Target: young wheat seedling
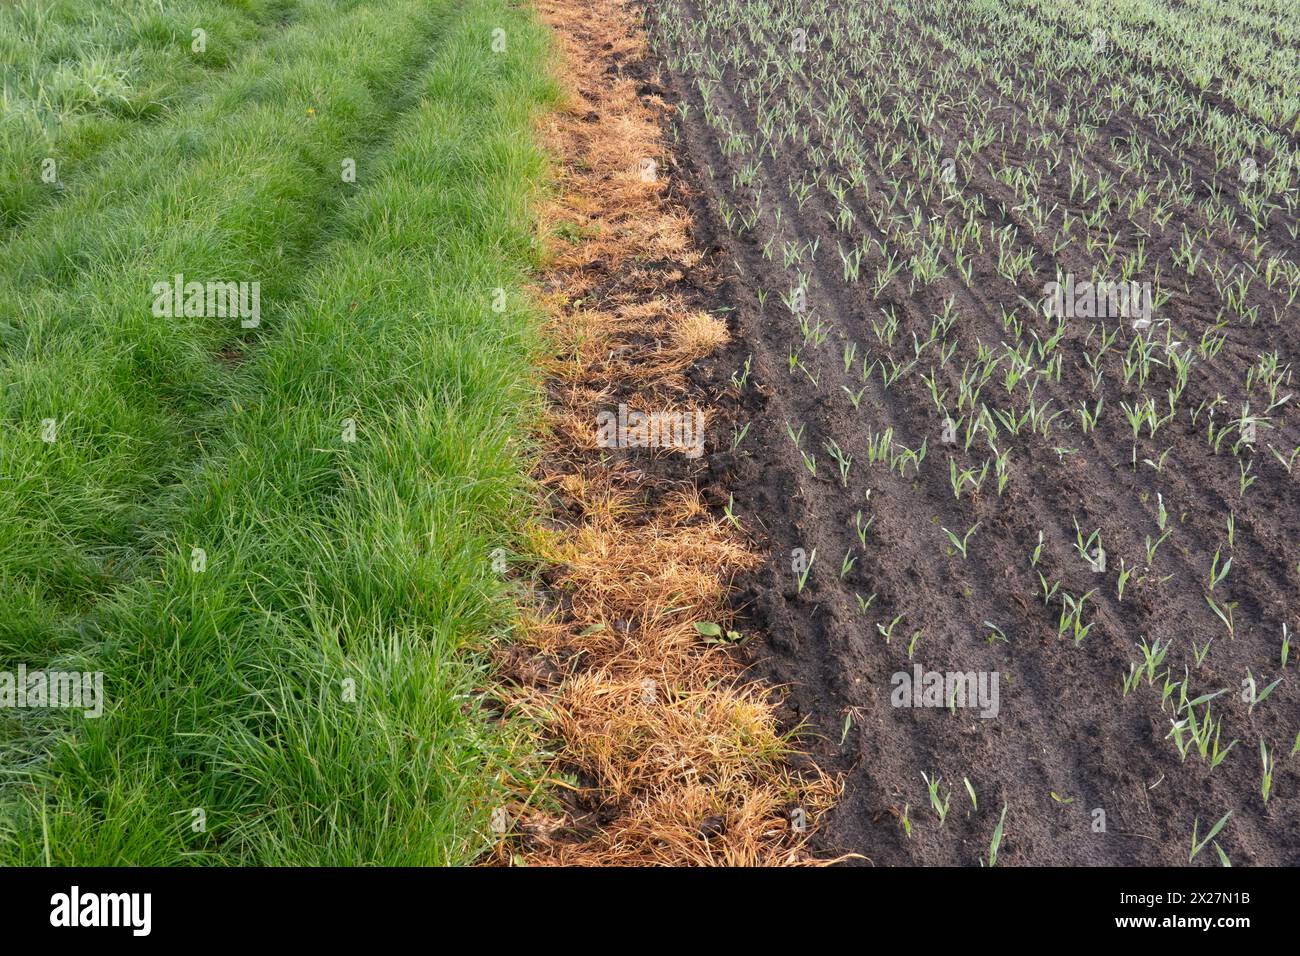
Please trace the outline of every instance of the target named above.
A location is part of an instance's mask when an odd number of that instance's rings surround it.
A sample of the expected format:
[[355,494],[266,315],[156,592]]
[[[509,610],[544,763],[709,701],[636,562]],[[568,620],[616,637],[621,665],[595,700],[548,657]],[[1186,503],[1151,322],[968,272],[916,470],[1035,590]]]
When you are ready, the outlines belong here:
[[1191,852],[1189,856],[1189,864],[1222,829],[1233,813],[1229,810],[1214,826],[1203,840],[1198,842],[1197,837],[1199,825],[1199,818],[1195,818]]
[[963,538],[959,539],[956,535],[945,527],[941,528],[948,536],[954,547],[962,556],[963,560],[966,560],[968,544],[970,537],[974,534],[980,523],[978,522],[968,530]]
[[1264,740],[1262,738],[1259,745],[1262,766],[1261,793],[1265,806],[1270,798],[1273,777],[1274,759],[1267,750]]
[[923,771],[922,776],[927,785],[930,803],[939,819],[940,826],[944,825],[949,808],[951,796],[951,791],[940,801],[938,791],[941,780],[937,775],[932,781]]
[[[998,823],[995,829],[991,840],[988,860],[986,865],[991,868],[996,866],[999,848],[1003,838],[1005,821],[1008,809],[1008,805],[1005,803]],[[984,864],[983,859],[980,863]]]

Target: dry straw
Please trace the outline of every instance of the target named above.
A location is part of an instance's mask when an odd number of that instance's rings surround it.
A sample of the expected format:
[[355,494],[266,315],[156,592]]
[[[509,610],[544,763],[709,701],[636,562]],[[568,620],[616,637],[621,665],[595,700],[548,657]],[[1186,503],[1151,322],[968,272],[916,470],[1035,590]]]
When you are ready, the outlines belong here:
[[698,407],[706,399],[684,379],[683,370],[727,342],[726,325],[689,302],[682,271],[700,267],[684,210],[672,199],[660,131],[664,103],[638,94],[639,80],[625,72],[647,56],[638,27],[619,0],[541,0],[537,6],[554,31],[569,89],[567,107],[547,117],[545,135],[559,169],[554,199],[544,214],[551,258],[540,295],[554,323],[553,340],[560,349],[547,369],[551,420],[537,477],[551,493],[552,523],[536,532],[536,544],[548,562],[547,587],[519,645],[503,652],[505,683],[495,691],[512,711],[530,715],[546,736],[536,746],[554,754],[545,794],[523,795],[495,862],[537,865],[760,865],[813,863],[805,844],[837,792],[837,783],[817,772],[791,769],[792,741],[778,726],[773,691],[746,680],[731,650],[704,642],[695,622],[729,623],[726,582],[758,559],[704,505],[690,481],[659,479],[609,455],[596,444],[595,413],[631,384],[633,407]]

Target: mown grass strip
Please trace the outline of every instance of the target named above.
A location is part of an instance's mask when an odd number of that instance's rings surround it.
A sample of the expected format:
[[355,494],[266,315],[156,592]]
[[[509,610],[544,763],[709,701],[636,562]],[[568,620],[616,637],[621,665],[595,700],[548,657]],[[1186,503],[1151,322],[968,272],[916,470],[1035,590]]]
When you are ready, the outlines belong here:
[[[527,13],[499,0],[454,8],[421,93],[370,185],[346,206],[338,239],[248,364],[256,391],[230,408],[202,466],[185,481],[171,555],[155,579],[122,587],[79,632],[80,646],[66,648],[64,666],[106,672],[107,711],[102,719],[75,720],[75,731],[40,741],[38,731],[59,729],[33,721],[28,768],[0,792],[0,863],[428,863],[466,862],[484,850],[487,819],[507,775],[526,765],[530,755],[512,752],[509,730],[492,722],[477,698],[484,646],[512,613],[490,559],[527,508],[523,428],[536,412],[533,315],[517,300],[494,312],[493,289],[518,287],[535,256],[530,202],[546,170],[530,128],[535,111],[555,96],[545,70],[545,36]],[[206,550],[205,570],[193,571],[191,548]],[[494,29],[505,30],[506,50],[492,52]],[[345,418],[356,423],[356,442],[345,441]]]

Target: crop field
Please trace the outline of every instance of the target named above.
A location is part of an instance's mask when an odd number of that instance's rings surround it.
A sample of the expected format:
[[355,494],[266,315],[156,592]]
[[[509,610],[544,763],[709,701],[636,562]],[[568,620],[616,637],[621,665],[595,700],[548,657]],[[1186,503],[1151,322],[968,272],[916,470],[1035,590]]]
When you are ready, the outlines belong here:
[[665,0],[646,14],[679,160],[694,191],[697,236],[724,273],[714,304],[728,315],[733,340],[714,384],[730,396],[709,469],[729,518],[761,542],[765,563],[743,577],[739,603],[768,639],[747,649],[759,672],[787,688],[785,719],[810,731],[812,753],[846,785],[813,845],[885,864],[1232,865],[1300,863],[1300,681],[1295,635],[1300,626],[1300,421],[1294,396],[1300,310],[1300,17],[1288,0],[1217,3],[1144,0],[781,0]]

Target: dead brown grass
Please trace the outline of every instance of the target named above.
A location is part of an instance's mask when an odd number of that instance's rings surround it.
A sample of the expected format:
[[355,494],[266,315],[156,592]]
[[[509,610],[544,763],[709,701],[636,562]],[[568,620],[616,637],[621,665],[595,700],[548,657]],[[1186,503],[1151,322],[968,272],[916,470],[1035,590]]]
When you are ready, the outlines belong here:
[[[708,509],[688,482],[660,480],[625,462],[611,462],[596,442],[595,410],[633,382],[632,407],[699,407],[708,400],[691,389],[682,372],[727,341],[726,325],[693,305],[678,283],[701,259],[690,243],[688,215],[669,198],[660,132],[663,103],[638,95],[638,80],[622,71],[646,54],[639,28],[620,0],[537,0],[541,15],[554,29],[569,87],[567,108],[548,117],[545,135],[559,166],[555,198],[543,217],[553,253],[541,296],[555,325],[553,339],[564,348],[548,365],[551,417],[547,447],[537,476],[551,492],[554,521],[535,538],[547,566],[547,589],[521,643],[536,660],[521,667],[515,646],[498,697],[544,730],[553,759],[549,793],[529,800],[510,836],[498,848],[496,861],[546,865],[760,865],[814,862],[804,849],[808,836],[836,793],[836,783],[818,773],[796,774],[788,764],[792,744],[777,726],[772,691],[746,681],[730,651],[703,638],[695,622],[729,623],[727,581],[757,559]],[[657,176],[643,176],[646,159],[655,160]]]

